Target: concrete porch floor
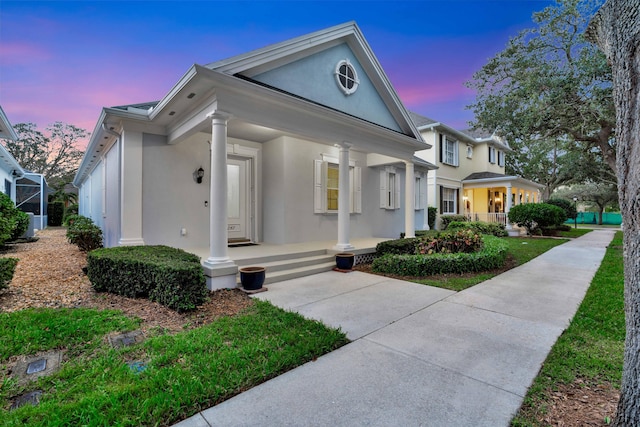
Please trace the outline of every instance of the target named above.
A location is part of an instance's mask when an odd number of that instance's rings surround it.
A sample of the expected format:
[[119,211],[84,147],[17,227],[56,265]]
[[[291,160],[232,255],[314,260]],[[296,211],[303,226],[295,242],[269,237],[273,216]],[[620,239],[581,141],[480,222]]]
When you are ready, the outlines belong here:
[[[333,248],[337,242],[335,239],[328,241],[318,241],[288,244],[278,244],[260,243],[256,245],[229,247],[228,252],[230,258],[236,262],[250,259],[267,257],[323,250],[327,250],[331,253],[338,253]],[[357,254],[374,252],[376,245],[380,242],[390,240],[389,238],[372,238],[361,238],[351,239],[350,244],[356,248],[350,252]],[[204,261],[209,257],[209,248],[198,248],[186,250],[200,256]]]

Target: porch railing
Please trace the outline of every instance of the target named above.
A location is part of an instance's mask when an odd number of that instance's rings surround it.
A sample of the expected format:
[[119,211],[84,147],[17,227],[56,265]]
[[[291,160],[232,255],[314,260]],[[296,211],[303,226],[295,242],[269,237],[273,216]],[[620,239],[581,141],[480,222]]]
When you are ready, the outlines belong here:
[[479,221],[493,223],[499,223],[505,226],[507,225],[507,214],[503,213],[485,213],[475,212],[467,214],[468,218],[473,221]]

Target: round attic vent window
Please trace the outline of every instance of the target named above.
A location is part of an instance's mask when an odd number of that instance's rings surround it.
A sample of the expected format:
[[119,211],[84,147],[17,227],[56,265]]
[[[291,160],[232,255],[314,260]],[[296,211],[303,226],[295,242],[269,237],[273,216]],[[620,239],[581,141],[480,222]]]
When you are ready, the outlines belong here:
[[355,69],[349,61],[345,59],[339,62],[336,67],[335,73],[336,81],[340,89],[347,95],[354,93],[357,89],[359,82]]

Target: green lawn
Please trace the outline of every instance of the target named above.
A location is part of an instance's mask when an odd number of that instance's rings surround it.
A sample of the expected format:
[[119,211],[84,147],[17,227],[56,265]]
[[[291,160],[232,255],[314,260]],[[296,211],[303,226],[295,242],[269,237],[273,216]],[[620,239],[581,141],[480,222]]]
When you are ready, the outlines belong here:
[[571,384],[578,379],[587,384],[608,383],[619,390],[622,370],[625,333],[624,304],[624,277],[622,251],[622,232],[617,232],[605,255],[604,259],[592,282],[582,303],[569,327],[556,342],[528,393],[518,414],[512,422],[512,426],[541,426],[537,419],[547,412],[548,403],[552,401],[552,392],[558,384]]
[[[510,266],[514,267],[521,265],[545,252],[550,249],[567,241],[567,239],[541,238],[536,237],[534,238],[506,237],[501,239],[507,243],[510,256]],[[502,272],[502,270],[496,271],[460,275],[454,274],[440,275],[423,278],[416,278],[410,279],[414,282],[431,286],[439,287],[455,291],[460,291],[475,285],[481,282],[489,279]]]
[[[173,335],[161,335],[149,338],[140,344],[118,350],[110,348],[104,337],[108,332],[133,330],[138,323],[116,312],[88,310],[32,310],[0,315],[0,373],[0,418],[2,426],[112,426],[169,425],[343,345],[348,341],[343,333],[261,301],[256,302],[239,315],[222,318],[207,326]],[[56,348],[68,348],[70,357],[59,372],[23,387],[6,375],[8,358]],[[24,406],[13,411],[7,411],[12,397],[33,390],[44,390],[39,406]],[[125,363],[140,360],[147,366],[145,370],[136,374]]]
[[563,231],[559,232],[559,236],[569,238],[576,238],[593,231],[593,229],[581,228],[573,228],[569,231]]

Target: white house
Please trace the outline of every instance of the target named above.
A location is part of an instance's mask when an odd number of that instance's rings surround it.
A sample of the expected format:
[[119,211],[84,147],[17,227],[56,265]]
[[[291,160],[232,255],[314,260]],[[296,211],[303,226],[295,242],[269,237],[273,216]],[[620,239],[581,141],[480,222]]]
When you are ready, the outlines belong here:
[[[24,176],[25,172],[13,156],[8,152],[3,144],[0,144],[0,182],[3,186],[2,191],[9,196],[14,203],[16,202],[16,181]],[[14,130],[1,106],[0,107],[0,139],[12,141],[16,141],[18,137]]]
[[541,185],[516,176],[505,174],[505,158],[511,150],[506,140],[491,132],[469,130],[459,131],[445,124],[411,112],[412,118],[425,141],[432,144],[434,148],[419,151],[415,156],[437,165],[438,169],[429,174],[428,183],[428,198],[431,205],[437,207],[439,215],[447,215],[458,214],[465,215],[471,220],[501,223],[511,230],[507,217],[510,207],[520,203],[539,202]]
[[413,154],[431,147],[422,137],[357,25],[351,22],[208,65],[193,65],[166,95],[158,101],[103,109],[73,184],[79,188],[80,214],[90,217],[104,230],[105,246],[163,244],[186,249],[209,248],[202,262],[211,288],[234,286],[237,265],[227,249],[230,242],[258,242],[281,245],[334,239],[336,250],[352,250],[352,239],[371,237],[397,238],[402,231],[410,236],[426,222],[427,173],[436,167],[429,160],[416,158]]

